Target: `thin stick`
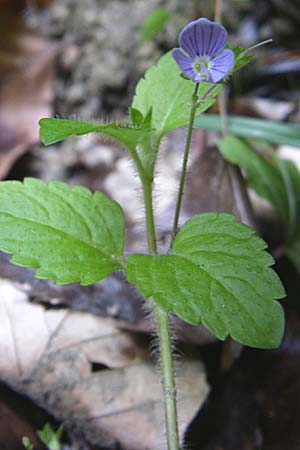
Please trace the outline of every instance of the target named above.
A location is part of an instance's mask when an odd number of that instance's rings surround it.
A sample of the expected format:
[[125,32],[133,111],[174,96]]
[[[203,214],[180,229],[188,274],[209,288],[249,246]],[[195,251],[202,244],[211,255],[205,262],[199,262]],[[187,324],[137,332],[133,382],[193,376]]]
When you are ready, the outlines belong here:
[[196,111],[198,106],[198,99],[197,94],[199,87],[199,83],[196,83],[192,99],[192,104],[191,108],[188,128],[185,147],[180,180],[175,211],[172,233],[173,239],[176,235],[178,230],[179,218],[182,202],[185,182],[190,148],[193,129]]
[[214,20],[219,23],[221,23],[222,19],[222,0],[216,0],[215,5]]
[[[240,169],[238,166],[227,163],[228,170],[231,188],[236,208],[242,222],[254,228],[255,228],[254,212],[249,197],[246,184],[244,178]],[[223,89],[219,96],[219,106],[222,125],[222,135],[224,139],[228,134],[228,129],[227,100],[227,94],[225,89]]]

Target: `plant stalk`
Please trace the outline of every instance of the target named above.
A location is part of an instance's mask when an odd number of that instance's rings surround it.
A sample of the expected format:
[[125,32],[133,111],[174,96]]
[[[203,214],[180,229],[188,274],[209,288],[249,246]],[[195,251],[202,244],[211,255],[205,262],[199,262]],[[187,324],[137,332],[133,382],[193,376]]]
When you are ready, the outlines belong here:
[[148,250],[150,254],[157,254],[157,245],[155,225],[154,218],[153,204],[152,193],[152,180],[147,179],[147,176],[141,176],[142,185],[143,185],[144,200],[146,220],[146,230],[147,236]]
[[199,87],[199,83],[196,82],[194,92],[192,98],[192,104],[191,108],[188,128],[185,146],[184,155],[180,180],[175,211],[174,221],[173,226],[172,232],[173,240],[176,235],[178,230],[180,212],[182,203],[185,182],[189,155],[191,142],[194,123],[197,107],[198,109],[198,97],[197,95]]
[[[167,435],[168,450],[180,450],[178,426],[175,374],[172,352],[172,345],[170,325],[168,313],[161,308],[152,298],[152,305],[156,320],[159,343],[162,377],[163,390],[165,410],[165,419]],[[153,255],[157,254],[157,247],[155,223],[154,218],[152,192],[152,179],[147,175],[137,154],[133,154],[134,160],[137,167],[143,188],[146,219],[147,239],[149,253]],[[177,232],[180,212],[182,203],[188,161],[193,129],[196,111],[200,104],[198,96],[199,83],[196,83],[193,95],[186,141],[183,160],[182,169],[178,193],[172,234],[174,239]],[[208,91],[200,101],[205,99],[207,95],[215,88],[215,84]]]
[[[163,390],[165,413],[165,418],[168,450],[180,450],[179,443],[178,422],[177,413],[176,390],[174,364],[173,359],[170,326],[168,313],[161,308],[153,299],[152,304],[157,326],[157,332],[159,341],[160,359],[161,365]],[[153,209],[152,190],[152,180],[146,176],[143,170],[139,170],[140,175],[143,188],[145,208],[146,217],[147,237],[149,253],[153,255],[157,254],[156,234]]]
[[168,314],[155,302],[153,306],[157,324],[157,329],[159,340],[159,344],[162,376],[165,411],[165,416],[168,446],[168,450],[180,450],[179,439],[177,409],[176,388],[174,364],[172,352],[172,344],[170,326]]

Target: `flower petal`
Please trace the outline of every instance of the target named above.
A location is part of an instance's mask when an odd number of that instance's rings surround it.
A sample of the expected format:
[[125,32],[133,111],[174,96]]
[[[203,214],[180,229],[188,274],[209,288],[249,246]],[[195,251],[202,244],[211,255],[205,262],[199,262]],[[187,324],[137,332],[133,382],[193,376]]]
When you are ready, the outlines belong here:
[[210,75],[210,81],[214,83],[216,83],[226,76],[229,72],[234,62],[235,57],[233,51],[229,49],[226,49],[218,56],[212,60],[212,65],[209,71]]
[[222,25],[204,18],[201,18],[197,20],[190,22],[181,32],[179,36],[179,45],[185,52],[193,58],[206,55],[212,58],[218,53],[224,49],[228,38],[228,33]]
[[199,82],[201,78],[199,72],[198,74],[194,68],[193,62],[180,48],[176,48],[172,50],[172,56],[175,60],[177,64],[184,73],[195,82]]

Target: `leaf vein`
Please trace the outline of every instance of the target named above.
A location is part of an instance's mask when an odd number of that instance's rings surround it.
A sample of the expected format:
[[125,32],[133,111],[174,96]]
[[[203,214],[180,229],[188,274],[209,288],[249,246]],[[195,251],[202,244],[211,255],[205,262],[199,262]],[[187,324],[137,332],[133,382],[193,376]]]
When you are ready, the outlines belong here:
[[[236,301],[239,306],[244,312],[246,316],[247,317],[248,317],[255,327],[257,331],[262,333],[268,340],[268,336],[263,328],[256,322],[254,317],[251,316],[245,307],[243,303],[241,303],[237,297],[216,277],[214,277],[206,270],[202,267],[203,271],[205,271],[211,279],[222,287],[229,295],[231,297]],[[230,327],[230,332],[231,330],[231,325]],[[240,280],[243,281],[243,279]]]
[[[31,201],[34,203],[36,203],[41,210],[43,211],[46,216],[49,221],[51,219],[50,214],[46,207],[36,199],[38,198],[30,196],[28,192],[25,191],[25,187],[22,191],[22,196],[26,197]],[[7,212],[1,210],[1,212],[5,213]],[[7,213],[7,214],[11,214],[9,213]]]
[[[20,218],[11,214],[9,214],[12,218],[11,222],[15,225],[15,219],[17,219],[31,224],[32,223],[41,227],[44,227],[58,234],[65,236],[69,239],[79,242],[92,249],[97,251],[101,254],[110,259],[114,259],[111,255],[105,252],[98,247],[92,246],[91,242],[85,241],[66,232],[60,229],[54,228],[53,226],[42,223],[28,219]],[[56,239],[55,237],[46,239],[41,237],[37,239],[34,240],[38,242],[44,242],[55,241]],[[14,238],[15,239],[6,239],[6,241],[17,242],[24,242],[24,240],[22,240]],[[4,223],[8,223],[11,221],[7,221]]]
[[116,239],[116,238],[111,231],[111,230],[107,223],[106,218],[101,209],[99,209],[98,205],[96,205],[98,214],[99,214],[106,228],[106,230],[108,234],[109,235],[114,247],[116,252],[118,252],[118,243]]
[[[58,197],[62,203],[64,203],[67,205],[74,215],[78,217],[86,230],[90,240],[96,246],[97,246],[92,234],[91,230],[88,224],[82,214],[79,213],[69,201],[65,197],[61,195],[56,191],[51,190],[49,189],[52,195]],[[68,192],[72,194],[72,191]]]

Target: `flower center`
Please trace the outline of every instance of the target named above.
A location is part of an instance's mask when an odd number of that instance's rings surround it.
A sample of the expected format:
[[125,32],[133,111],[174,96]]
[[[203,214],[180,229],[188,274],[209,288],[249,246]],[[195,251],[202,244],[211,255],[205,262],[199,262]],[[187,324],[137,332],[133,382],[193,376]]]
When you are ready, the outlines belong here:
[[199,74],[201,71],[202,67],[200,63],[196,63],[195,65],[195,69]]
[[199,56],[201,57],[197,57],[194,61],[194,68],[198,74],[199,73],[204,72],[204,73],[210,70],[212,65],[209,57],[207,56]]

